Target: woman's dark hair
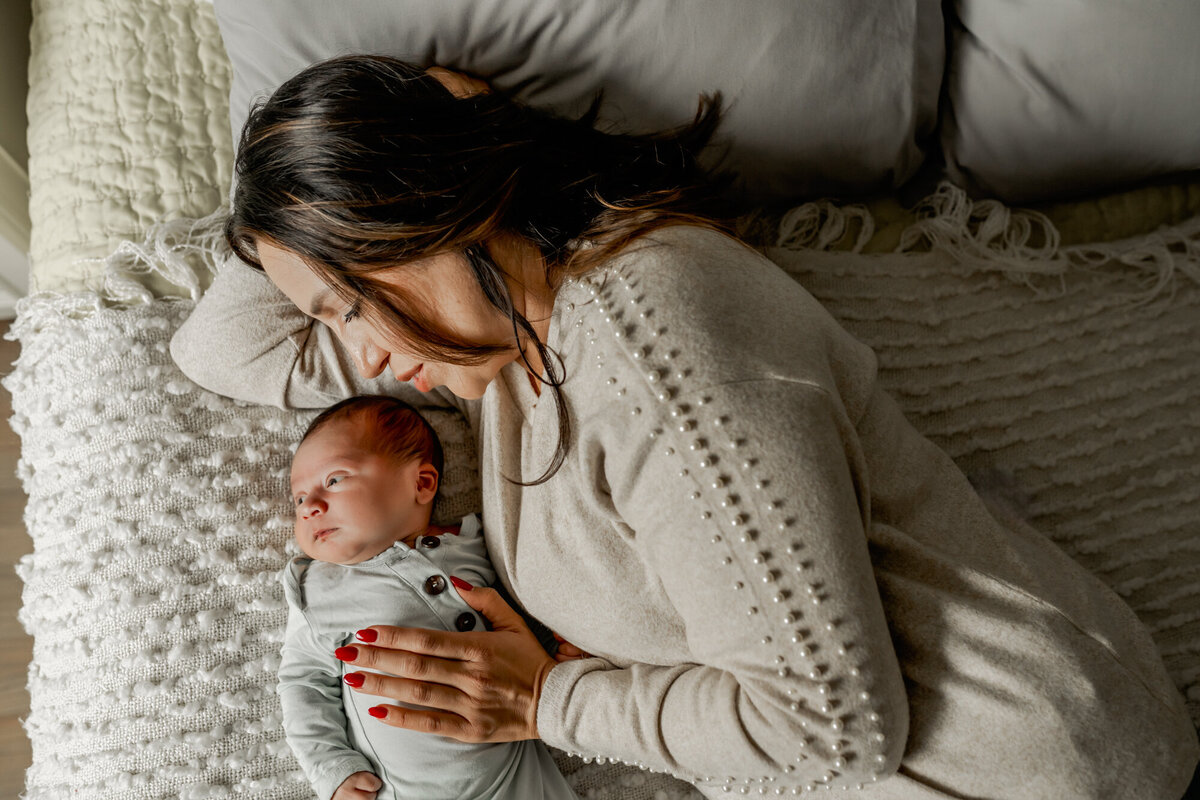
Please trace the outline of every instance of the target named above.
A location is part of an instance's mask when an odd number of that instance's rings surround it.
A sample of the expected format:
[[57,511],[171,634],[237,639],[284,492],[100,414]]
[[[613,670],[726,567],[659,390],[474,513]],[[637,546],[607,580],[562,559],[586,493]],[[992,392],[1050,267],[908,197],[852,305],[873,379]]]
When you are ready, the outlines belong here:
[[471,366],[514,347],[512,342],[483,343],[460,340],[428,316],[423,303],[383,277],[384,271],[441,253],[464,256],[486,298],[512,321],[515,340],[528,367],[522,336],[539,353],[556,400],[561,436],[547,472],[527,486],[546,481],[564,461],[571,428],[560,388],[563,378],[527,319],[514,309],[502,272],[493,259],[489,245],[502,235],[517,235],[537,245],[543,258],[547,283],[557,289],[564,277],[588,272],[643,235],[670,224],[687,223],[728,230],[721,192],[730,178],[705,171],[696,156],[712,138],[721,118],[720,95],[702,96],[693,122],[653,136],[606,133],[595,128],[601,97],[578,119],[565,119],[525,106],[494,90],[458,97],[425,70],[393,58],[349,55],[319,63],[299,73],[253,109],[242,131],[235,165],[236,187],[225,235],[237,256],[260,269],[256,243],[261,240],[297,254],[334,293],[417,357]]

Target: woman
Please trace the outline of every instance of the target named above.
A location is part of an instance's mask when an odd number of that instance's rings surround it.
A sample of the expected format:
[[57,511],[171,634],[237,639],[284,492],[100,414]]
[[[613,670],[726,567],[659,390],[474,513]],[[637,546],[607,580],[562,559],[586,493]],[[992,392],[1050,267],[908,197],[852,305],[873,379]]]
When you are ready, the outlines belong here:
[[656,137],[612,137],[592,130],[593,113],[574,123],[534,112],[460,75],[355,56],[314,66],[287,83],[251,116],[242,137],[228,238],[237,255],[266,274],[231,262],[173,341],[175,359],[198,383],[226,394],[281,405],[320,406],[358,391],[449,391],[478,437],[488,547],[504,585],[528,612],[594,658],[550,661],[511,610],[485,589],[463,594],[498,630],[458,635],[373,627],[350,663],[384,671],[359,690],[430,708],[426,712],[389,705],[385,722],[478,742],[534,737],[575,754],[622,760],[692,781],[709,797],[729,791],[780,794],[837,786],[878,798],[1180,798],[1198,757],[1196,734],[1145,630],[1119,598],[1040,535],[1017,521],[994,518],[950,459],[917,433],[875,383],[873,353],[846,334],[801,286],[723,230],[711,209],[717,188],[693,159],[720,119],[716,101],[704,101],[693,125]]

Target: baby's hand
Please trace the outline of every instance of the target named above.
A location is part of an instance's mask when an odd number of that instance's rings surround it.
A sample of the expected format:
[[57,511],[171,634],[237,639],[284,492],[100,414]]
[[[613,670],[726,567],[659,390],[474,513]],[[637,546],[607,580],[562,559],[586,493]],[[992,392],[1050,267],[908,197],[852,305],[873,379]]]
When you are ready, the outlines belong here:
[[353,774],[340,784],[332,796],[331,800],[375,800],[377,791],[382,787],[382,781],[373,773],[362,771]]
[[556,662],[561,663],[568,661],[592,657],[587,652],[568,642],[557,634],[552,631],[551,632],[558,645],[554,658]]

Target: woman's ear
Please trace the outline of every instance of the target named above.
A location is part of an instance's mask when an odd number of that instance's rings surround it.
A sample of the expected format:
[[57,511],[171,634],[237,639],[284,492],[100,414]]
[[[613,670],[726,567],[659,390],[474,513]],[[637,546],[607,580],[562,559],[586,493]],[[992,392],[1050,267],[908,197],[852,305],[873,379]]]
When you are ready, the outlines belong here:
[[464,73],[453,71],[442,67],[434,66],[426,69],[426,73],[440,82],[455,98],[462,99],[491,92],[491,87],[486,81],[468,75]]
[[436,496],[440,477],[436,468],[430,463],[421,463],[418,468],[417,479],[417,491],[416,498],[418,503],[423,504],[431,503]]

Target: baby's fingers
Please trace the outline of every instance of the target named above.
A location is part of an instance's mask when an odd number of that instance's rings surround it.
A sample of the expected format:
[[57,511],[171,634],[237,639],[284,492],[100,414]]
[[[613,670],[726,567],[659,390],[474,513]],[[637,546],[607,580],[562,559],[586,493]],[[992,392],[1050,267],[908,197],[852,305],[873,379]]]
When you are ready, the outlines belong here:
[[382,787],[382,782],[380,778],[374,774],[369,772],[361,772],[353,774],[352,778],[355,788],[364,791],[374,794]]
[[361,771],[351,775],[342,782],[335,791],[331,800],[376,800],[378,790],[382,787],[382,781],[371,772]]
[[556,662],[561,663],[565,661],[591,657],[587,652],[554,634],[554,637],[558,644],[557,650],[554,656]]

